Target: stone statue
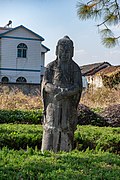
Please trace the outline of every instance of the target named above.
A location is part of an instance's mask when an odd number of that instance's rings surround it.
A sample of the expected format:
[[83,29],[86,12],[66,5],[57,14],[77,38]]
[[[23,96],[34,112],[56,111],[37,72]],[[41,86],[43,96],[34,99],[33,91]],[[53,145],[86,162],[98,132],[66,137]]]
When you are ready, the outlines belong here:
[[72,60],[73,54],[73,43],[71,39],[67,36],[65,36],[65,37],[59,40],[56,49],[56,56],[57,56],[56,60],[48,64],[46,68],[42,83],[42,87],[41,91],[43,99],[44,107],[44,112],[43,133],[42,146],[41,151],[47,150],[51,150],[55,152],[62,151],[68,151],[72,150],[73,146],[74,131],[75,131],[77,123],[77,108],[80,98],[82,90],[82,81],[81,72],[79,66]]

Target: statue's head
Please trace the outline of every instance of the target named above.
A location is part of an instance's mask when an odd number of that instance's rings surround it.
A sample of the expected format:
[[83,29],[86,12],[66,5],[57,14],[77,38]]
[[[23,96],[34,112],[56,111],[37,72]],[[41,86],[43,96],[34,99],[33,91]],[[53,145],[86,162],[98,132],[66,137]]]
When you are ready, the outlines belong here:
[[56,48],[56,55],[58,58],[59,59],[63,61],[67,61],[71,59],[73,57],[73,53],[74,47],[73,46],[73,42],[68,36],[64,36],[63,38],[58,41]]

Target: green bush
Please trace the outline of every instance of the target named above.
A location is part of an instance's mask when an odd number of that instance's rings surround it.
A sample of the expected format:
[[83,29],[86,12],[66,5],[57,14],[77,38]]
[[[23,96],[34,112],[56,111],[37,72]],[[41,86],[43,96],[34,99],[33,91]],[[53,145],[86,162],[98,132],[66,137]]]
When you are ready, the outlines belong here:
[[43,155],[40,151],[29,148],[25,151],[22,150],[18,151],[10,150],[6,148],[3,148],[0,152],[0,180],[55,180],[91,180],[113,180],[119,180],[120,178],[120,157],[117,155],[106,152],[99,151],[97,152],[91,151],[87,149],[85,152],[80,152],[76,150],[68,153],[61,152],[56,154],[51,152],[45,152]]
[[42,139],[42,126],[35,125],[15,124],[1,124],[0,127],[0,147],[2,147],[6,146],[12,149],[12,148],[17,149],[24,148],[22,149],[27,149],[27,146],[34,148],[35,148],[36,145],[40,150]]
[[120,128],[104,127],[86,126],[78,126],[78,127],[75,133],[75,137],[76,147],[80,150],[86,150],[87,148],[99,150],[100,149],[106,151],[117,153],[119,154],[120,152]]
[[[77,148],[79,150],[84,150],[84,152],[87,148],[92,149],[98,150],[102,149],[102,150],[116,153],[120,154],[120,128],[105,127],[85,126],[78,126],[74,136],[75,140],[75,147],[73,148]],[[39,149],[41,148],[42,136],[42,127],[41,125],[37,125],[13,124],[1,124],[0,127],[0,147],[3,148],[1,147],[7,146],[8,148],[21,149],[19,148],[27,149],[27,146],[34,148],[35,148],[36,145]]]
[[25,110],[0,110],[0,123],[21,123],[36,124],[41,124],[42,118],[42,110],[31,110],[27,111],[29,110],[23,111]]

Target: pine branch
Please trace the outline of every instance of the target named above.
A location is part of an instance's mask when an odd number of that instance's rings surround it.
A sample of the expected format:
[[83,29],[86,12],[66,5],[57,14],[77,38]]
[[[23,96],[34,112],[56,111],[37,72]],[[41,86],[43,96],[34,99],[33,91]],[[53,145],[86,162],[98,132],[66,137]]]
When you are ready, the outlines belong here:
[[78,6],[77,7],[78,9],[77,13],[79,17],[81,20],[94,19],[100,19],[102,17],[101,23],[97,24],[98,30],[99,28],[100,27],[105,26],[105,28],[101,31],[100,32],[102,36],[102,43],[107,47],[114,47],[117,43],[118,45],[118,39],[120,39],[120,36],[116,37],[115,37],[113,33],[109,27],[110,26],[113,24],[115,25],[119,23],[120,21],[120,6],[118,0],[89,0],[85,5],[83,2],[83,4],[79,2]]

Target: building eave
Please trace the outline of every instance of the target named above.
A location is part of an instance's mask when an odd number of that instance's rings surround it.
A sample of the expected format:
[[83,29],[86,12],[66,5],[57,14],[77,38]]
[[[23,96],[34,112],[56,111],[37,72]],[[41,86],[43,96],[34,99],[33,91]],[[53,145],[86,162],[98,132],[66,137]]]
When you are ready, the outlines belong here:
[[46,49],[48,51],[50,51],[50,49],[46,47],[46,46],[42,44],[42,47]]
[[6,32],[0,34],[0,38],[1,37],[11,32],[12,32],[17,29],[22,28],[23,28],[30,32],[40,39],[40,41],[44,41],[44,38],[37,34],[31,30],[27,28],[22,25],[16,27],[12,29],[11,29]]

